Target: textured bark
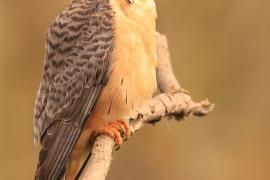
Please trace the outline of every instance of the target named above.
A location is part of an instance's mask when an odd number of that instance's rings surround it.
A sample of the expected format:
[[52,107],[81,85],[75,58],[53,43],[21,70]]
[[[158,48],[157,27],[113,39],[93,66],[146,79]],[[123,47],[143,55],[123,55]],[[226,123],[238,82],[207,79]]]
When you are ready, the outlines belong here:
[[[198,103],[194,102],[187,91],[183,90],[174,75],[171,65],[169,52],[168,47],[167,38],[163,35],[157,33],[157,44],[158,56],[160,63],[157,70],[157,76],[158,86],[161,93],[146,103],[139,109],[131,113],[129,120],[130,129],[132,133],[141,128],[144,123],[151,123],[153,124],[158,122],[161,120],[166,119],[166,117],[175,118],[176,120],[180,120],[191,115],[202,116],[207,114],[214,109],[214,105],[207,100]],[[92,150],[91,156],[82,174],[81,179],[86,180],[104,180],[109,170],[112,158],[112,153],[114,149],[114,143],[113,139],[105,135],[98,136],[93,145]]]

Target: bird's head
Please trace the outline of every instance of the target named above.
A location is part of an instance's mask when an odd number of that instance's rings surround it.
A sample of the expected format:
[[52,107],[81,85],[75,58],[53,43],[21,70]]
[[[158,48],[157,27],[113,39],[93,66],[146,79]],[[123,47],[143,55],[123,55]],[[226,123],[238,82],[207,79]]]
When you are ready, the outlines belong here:
[[116,5],[118,10],[122,12],[126,17],[136,21],[140,21],[145,20],[149,18],[156,18],[157,14],[156,12],[156,8],[155,1],[153,0],[110,0],[112,1],[114,5]]

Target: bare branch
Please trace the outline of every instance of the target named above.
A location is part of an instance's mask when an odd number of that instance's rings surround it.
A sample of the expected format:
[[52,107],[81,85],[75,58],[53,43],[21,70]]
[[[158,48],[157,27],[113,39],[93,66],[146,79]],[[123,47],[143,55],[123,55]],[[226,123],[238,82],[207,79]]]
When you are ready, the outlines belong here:
[[[167,40],[165,36],[157,33],[157,38],[158,56],[160,63],[157,72],[158,87],[163,94],[160,94],[144,104],[139,110],[132,112],[130,116],[129,121],[130,128],[133,133],[142,127],[143,123],[156,123],[165,118],[166,117],[172,117],[176,119],[176,120],[180,120],[190,115],[201,116],[205,115],[214,109],[214,105],[207,100],[197,103],[193,101],[187,91],[183,90],[175,77],[171,66]],[[109,170],[112,158],[112,154],[114,145],[113,139],[105,135],[101,135],[97,137],[92,149],[92,153],[87,165],[81,177],[84,180],[104,180]]]
[[173,72],[172,68],[170,55],[168,46],[168,42],[166,36],[161,34],[157,32],[156,34],[157,40],[157,54],[159,61],[159,65],[157,69],[157,80],[158,86],[161,92],[173,92],[181,89],[180,85],[177,80]]

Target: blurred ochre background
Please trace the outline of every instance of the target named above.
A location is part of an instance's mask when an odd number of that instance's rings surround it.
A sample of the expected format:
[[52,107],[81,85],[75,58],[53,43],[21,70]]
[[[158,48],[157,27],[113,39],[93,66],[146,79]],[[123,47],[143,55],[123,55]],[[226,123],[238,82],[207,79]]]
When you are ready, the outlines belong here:
[[[118,152],[114,153],[114,158],[108,180],[211,180],[270,180],[270,174],[270,58],[270,0],[156,0],[158,11],[158,30],[168,36],[174,69],[182,86],[190,91],[194,99],[198,101],[207,97],[216,104],[216,108],[209,116],[202,118],[189,118],[180,123],[173,121],[160,123],[154,127],[146,126],[128,141]],[[67,4],[69,0],[48,0],[44,1],[38,0],[0,0],[0,180],[27,180],[32,179],[36,165],[38,149],[33,147],[32,134],[32,117],[35,98],[41,75],[44,54],[45,38],[45,33],[52,20]]]

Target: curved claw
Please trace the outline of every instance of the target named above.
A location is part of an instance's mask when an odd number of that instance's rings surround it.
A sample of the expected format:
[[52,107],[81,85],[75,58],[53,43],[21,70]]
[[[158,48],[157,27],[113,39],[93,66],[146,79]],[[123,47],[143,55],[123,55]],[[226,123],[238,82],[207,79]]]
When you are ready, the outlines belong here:
[[128,123],[122,120],[117,120],[117,121],[110,123],[102,129],[102,131],[98,134],[104,133],[111,137],[113,140],[114,138],[115,143],[118,148],[118,150],[123,141],[121,136],[121,132],[122,132],[125,138],[125,140],[129,138],[130,136],[130,132],[129,128]]

